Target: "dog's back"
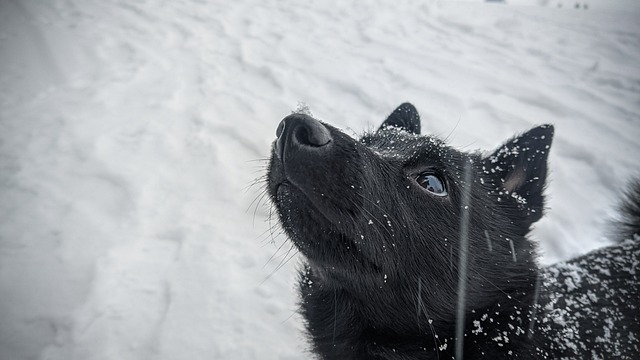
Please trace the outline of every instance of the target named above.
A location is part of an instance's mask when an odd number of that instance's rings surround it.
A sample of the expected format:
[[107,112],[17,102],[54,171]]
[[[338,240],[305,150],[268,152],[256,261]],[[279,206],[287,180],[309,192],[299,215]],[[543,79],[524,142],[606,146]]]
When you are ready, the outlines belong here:
[[630,187],[620,207],[620,219],[617,223],[617,236],[622,240],[619,244],[596,250],[575,259],[550,266],[543,270],[544,297],[541,301],[541,315],[539,330],[548,340],[548,352],[556,357],[568,358],[611,359],[634,359],[640,356],[640,283],[640,190],[640,181],[635,181]]

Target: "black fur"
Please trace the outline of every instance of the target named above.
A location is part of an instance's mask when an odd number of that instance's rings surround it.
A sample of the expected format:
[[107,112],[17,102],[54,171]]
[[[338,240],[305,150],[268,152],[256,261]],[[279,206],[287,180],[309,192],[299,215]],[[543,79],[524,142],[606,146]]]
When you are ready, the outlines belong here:
[[631,183],[625,194],[625,196],[622,200],[619,206],[619,210],[620,218],[614,224],[616,228],[616,237],[622,240],[631,238],[636,234],[640,234],[640,201],[637,200],[640,199],[640,179]]
[[[546,269],[538,267],[535,244],[526,238],[532,224],[541,218],[544,208],[543,192],[547,174],[547,159],[554,128],[544,124],[510,140],[488,156],[457,151],[433,136],[420,136],[420,119],[414,107],[406,102],[393,112],[377,131],[357,140],[302,113],[286,117],[278,128],[268,172],[268,190],[287,235],[307,260],[300,278],[301,309],[314,351],[321,359],[453,359],[458,345],[465,359],[517,358],[522,359],[555,358],[634,358],[638,353],[639,336],[637,303],[639,280],[636,270],[640,249],[638,237]],[[624,209],[630,214],[625,226],[636,233],[640,224],[640,186],[636,186]],[[462,313],[464,337],[457,339],[458,304],[465,303]],[[458,288],[464,286],[463,302],[458,300]],[[439,190],[439,178],[446,194]]]

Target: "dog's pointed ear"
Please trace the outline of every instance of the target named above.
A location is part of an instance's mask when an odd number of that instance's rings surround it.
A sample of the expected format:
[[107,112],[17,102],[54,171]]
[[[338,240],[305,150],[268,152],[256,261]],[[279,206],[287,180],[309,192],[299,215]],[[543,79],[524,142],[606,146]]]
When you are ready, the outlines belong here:
[[415,134],[420,134],[421,128],[420,121],[420,117],[415,107],[409,103],[403,103],[394,110],[382,124],[378,130],[380,130],[389,127],[396,127]]
[[519,209],[523,210],[527,227],[541,218],[544,206],[544,198],[543,193],[547,177],[547,160],[555,128],[551,125],[543,125],[532,129],[525,133],[510,140],[505,143],[489,156],[483,159],[482,166],[483,171],[491,180],[491,184],[502,199],[510,198],[515,201]]

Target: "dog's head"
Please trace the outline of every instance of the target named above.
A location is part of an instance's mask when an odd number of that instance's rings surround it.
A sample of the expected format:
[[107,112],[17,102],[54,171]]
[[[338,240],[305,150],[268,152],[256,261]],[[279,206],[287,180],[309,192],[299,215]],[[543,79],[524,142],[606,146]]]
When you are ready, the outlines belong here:
[[[327,287],[344,289],[375,303],[376,293],[389,289],[394,295],[380,296],[380,301],[402,301],[404,297],[414,296],[418,282],[430,296],[430,308],[443,318],[451,318],[456,299],[461,232],[465,225],[468,230],[468,296],[477,304],[487,302],[503,289],[515,286],[534,286],[536,274],[534,246],[524,238],[533,223],[542,217],[547,157],[553,134],[553,126],[540,126],[508,141],[488,156],[462,152],[452,148],[436,137],[420,135],[421,124],[417,110],[406,102],[398,107],[382,124],[379,129],[356,140],[333,127],[304,114],[293,114],[281,120],[272,150],[268,176],[268,190],[286,234],[305,257],[315,278]],[[466,195],[469,204],[462,204]],[[462,219],[468,219],[466,225],[461,224]]]

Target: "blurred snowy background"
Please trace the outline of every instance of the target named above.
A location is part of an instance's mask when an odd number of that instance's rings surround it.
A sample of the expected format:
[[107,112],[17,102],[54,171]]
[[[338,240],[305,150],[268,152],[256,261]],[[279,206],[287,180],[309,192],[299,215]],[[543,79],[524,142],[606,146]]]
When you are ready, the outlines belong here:
[[512,135],[544,122],[556,124],[556,137],[551,154],[551,178],[547,217],[537,225],[532,238],[540,242],[545,264],[564,259],[606,244],[604,229],[621,187],[640,170],[640,3],[632,0],[513,0],[505,2],[410,0],[380,1],[53,0],[41,1],[0,0],[0,360],[143,359],[309,359],[296,310],[295,276],[296,256],[276,272],[289,248],[282,236],[272,239],[267,232],[268,206],[251,207],[261,188],[246,189],[263,169],[278,121],[303,101],[317,117],[355,135],[375,127],[402,101],[412,101],[422,114],[424,131],[450,137],[450,143],[464,149],[491,149]]

